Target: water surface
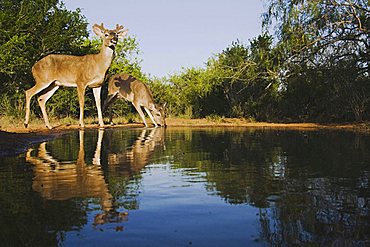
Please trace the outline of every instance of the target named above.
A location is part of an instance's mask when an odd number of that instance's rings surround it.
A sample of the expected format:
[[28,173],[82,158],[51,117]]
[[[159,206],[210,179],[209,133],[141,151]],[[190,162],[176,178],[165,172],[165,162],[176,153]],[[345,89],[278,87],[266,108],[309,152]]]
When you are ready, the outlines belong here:
[[73,131],[53,140],[34,145],[25,153],[14,157],[2,157],[0,163],[0,240],[2,246],[203,246],[290,246],[294,245],[325,246],[370,246],[370,136],[350,132],[328,131],[295,131],[240,128],[214,128],[210,129],[178,128],[158,129],[116,129]]

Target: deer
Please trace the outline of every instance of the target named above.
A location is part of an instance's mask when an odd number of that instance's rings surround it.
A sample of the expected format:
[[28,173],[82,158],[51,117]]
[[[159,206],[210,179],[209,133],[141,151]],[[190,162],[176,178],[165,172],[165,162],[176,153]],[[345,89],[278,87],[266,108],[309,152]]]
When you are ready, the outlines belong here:
[[149,116],[155,127],[161,126],[166,127],[165,114],[164,110],[166,103],[161,106],[154,103],[154,99],[152,93],[146,84],[132,76],[128,74],[122,73],[120,74],[112,75],[108,83],[108,96],[104,103],[103,110],[104,112],[109,105],[110,111],[109,121],[112,125],[112,113],[111,106],[113,102],[117,99],[122,98],[132,103],[136,110],[139,114],[146,128],[149,127],[145,119],[145,116],[141,108],[142,106]]
[[93,24],[93,32],[102,39],[102,44],[99,54],[89,54],[81,56],[58,54],[50,54],[35,63],[32,68],[32,73],[36,84],[25,92],[26,98],[26,103],[25,107],[26,111],[24,126],[28,127],[30,115],[30,103],[31,99],[34,95],[39,94],[38,101],[43,117],[45,124],[48,129],[52,129],[48,117],[45,107],[47,101],[57,90],[60,86],[71,87],[76,87],[78,96],[80,110],[79,119],[79,124],[80,128],[84,128],[84,95],[87,87],[92,88],[98,114],[99,126],[103,127],[104,125],[101,108],[101,88],[104,81],[106,72],[110,66],[114,55],[114,50],[119,38],[123,38],[127,34],[128,30],[121,25],[117,24],[115,29],[111,30],[105,28],[102,22],[101,25]]

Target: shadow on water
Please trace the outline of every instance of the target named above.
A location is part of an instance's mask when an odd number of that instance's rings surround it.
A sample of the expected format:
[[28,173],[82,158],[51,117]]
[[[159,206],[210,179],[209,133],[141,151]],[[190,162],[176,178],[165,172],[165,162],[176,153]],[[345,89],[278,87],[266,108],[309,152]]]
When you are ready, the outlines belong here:
[[[322,131],[287,131],[244,129],[192,129],[188,128],[174,129],[155,128],[151,129],[114,129],[72,132],[54,140],[36,145],[21,156],[4,158],[0,171],[0,205],[1,209],[0,239],[5,245],[40,246],[70,243],[70,232],[77,232],[77,238],[93,238],[99,232],[118,232],[122,231],[127,235],[117,239],[123,243],[157,246],[186,245],[212,246],[216,243],[222,246],[267,245],[369,246],[370,242],[370,137],[348,132]],[[105,233],[102,244],[117,244],[109,234]],[[217,236],[213,235],[219,220],[225,228]],[[154,207],[160,200],[167,201],[159,208]],[[177,234],[179,226],[185,234]],[[190,207],[184,214],[184,204]],[[157,236],[147,235],[151,230]],[[150,221],[143,220],[150,214]],[[124,231],[128,225],[132,231]],[[246,227],[251,221],[253,226]],[[221,202],[213,199],[222,198]]]

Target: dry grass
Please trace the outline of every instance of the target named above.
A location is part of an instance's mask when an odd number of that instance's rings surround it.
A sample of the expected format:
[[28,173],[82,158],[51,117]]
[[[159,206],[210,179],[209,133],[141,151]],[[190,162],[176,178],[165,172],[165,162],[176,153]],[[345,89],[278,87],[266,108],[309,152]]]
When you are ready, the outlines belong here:
[[[27,130],[23,125],[24,119],[21,119],[8,116],[0,116],[0,130],[3,131],[20,133],[24,133],[44,131],[49,131],[46,127],[42,118],[38,118],[31,116]],[[79,120],[74,118],[69,117],[61,118],[61,119],[50,117],[49,119],[51,124],[56,130],[79,129]],[[142,126],[141,121],[139,116],[131,116],[127,117],[122,117],[114,118],[113,121],[117,126]],[[85,127],[88,128],[99,128],[98,121],[99,119],[95,118],[88,117],[84,119]],[[104,122],[107,123],[107,127],[111,127],[108,123],[109,119],[104,117]]]

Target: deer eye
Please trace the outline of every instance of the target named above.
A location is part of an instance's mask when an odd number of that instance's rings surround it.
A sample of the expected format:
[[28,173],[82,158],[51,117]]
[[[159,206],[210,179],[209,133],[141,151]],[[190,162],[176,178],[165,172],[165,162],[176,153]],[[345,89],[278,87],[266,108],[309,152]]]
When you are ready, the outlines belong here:
[[105,36],[106,37],[108,37],[110,35],[106,33]]

